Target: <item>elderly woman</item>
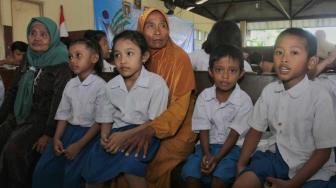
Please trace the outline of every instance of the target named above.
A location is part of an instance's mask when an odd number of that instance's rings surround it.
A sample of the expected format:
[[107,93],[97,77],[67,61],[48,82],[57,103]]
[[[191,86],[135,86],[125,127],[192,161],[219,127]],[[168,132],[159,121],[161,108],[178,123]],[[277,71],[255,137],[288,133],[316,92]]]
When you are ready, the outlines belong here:
[[32,19],[28,26],[27,31],[28,48],[26,56],[18,74],[11,88],[7,94],[4,103],[1,107],[0,112],[0,149],[1,153],[0,164],[0,185],[6,187],[29,187],[31,184],[31,175],[35,164],[40,154],[47,144],[49,139],[54,133],[55,125],[54,117],[61,98],[64,87],[72,75],[67,63],[68,59],[68,53],[66,47],[60,41],[56,23],[50,19],[45,17],[37,17]]
[[[170,188],[170,177],[172,170],[188,156],[192,151],[196,136],[191,129],[191,119],[194,106],[195,98],[194,92],[195,88],[195,81],[191,63],[186,53],[172,41],[169,35],[169,31],[168,20],[164,13],[157,9],[148,9],[139,17],[138,24],[138,31],[143,33],[150,49],[151,55],[151,59],[146,65],[149,70],[162,76],[167,83],[169,90],[169,100],[168,109],[155,119],[149,123],[147,127],[131,135],[125,144],[124,142],[122,149],[128,149],[128,154],[136,147],[138,148],[136,152],[145,156],[148,145],[153,135],[161,139],[161,145],[154,159],[149,163],[146,176],[147,183],[147,187]],[[121,185],[121,181],[117,181],[117,187],[125,187],[125,185]]]

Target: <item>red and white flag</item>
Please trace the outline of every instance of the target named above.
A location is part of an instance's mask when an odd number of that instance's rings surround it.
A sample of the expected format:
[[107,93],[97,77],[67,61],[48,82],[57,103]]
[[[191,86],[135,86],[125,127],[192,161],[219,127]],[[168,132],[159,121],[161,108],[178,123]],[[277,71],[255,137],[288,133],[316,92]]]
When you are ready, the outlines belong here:
[[67,37],[69,36],[65,23],[64,15],[63,11],[63,7],[61,4],[60,9],[60,20],[59,25],[60,37]]

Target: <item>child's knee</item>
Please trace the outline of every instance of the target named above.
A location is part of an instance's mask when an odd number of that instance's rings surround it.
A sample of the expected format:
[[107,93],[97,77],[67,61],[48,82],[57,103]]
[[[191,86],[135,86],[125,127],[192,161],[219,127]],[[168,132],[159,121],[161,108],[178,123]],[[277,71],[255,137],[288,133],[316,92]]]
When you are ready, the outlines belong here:
[[260,187],[260,183],[259,179],[255,173],[251,172],[245,172],[238,177],[234,183],[233,188],[247,188],[245,187],[254,188],[258,188]]

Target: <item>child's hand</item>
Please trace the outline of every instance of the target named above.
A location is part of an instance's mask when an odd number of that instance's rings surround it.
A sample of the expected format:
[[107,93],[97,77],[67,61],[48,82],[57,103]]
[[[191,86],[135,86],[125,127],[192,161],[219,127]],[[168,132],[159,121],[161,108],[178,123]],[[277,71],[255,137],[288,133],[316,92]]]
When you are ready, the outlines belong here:
[[100,143],[105,150],[107,146],[109,140],[108,140],[107,136],[101,136],[100,141]]
[[62,154],[63,154],[64,151],[63,144],[61,141],[62,140],[56,139],[54,139],[54,151],[57,157],[58,156]]
[[80,151],[81,150],[81,146],[77,143],[76,142],[72,144],[67,147],[64,152],[66,158],[70,160],[73,160]]
[[211,155],[210,154],[208,155],[203,155],[201,163],[201,172],[203,170],[207,170],[209,166],[208,163],[209,165],[209,159]]
[[267,188],[267,187],[274,188],[293,188],[298,186],[293,186],[291,180],[284,180],[276,178],[271,177],[267,177],[266,179],[265,186]]
[[214,170],[219,160],[220,159],[216,156],[214,156],[210,154],[208,155],[204,155],[202,159],[201,168],[201,172],[208,175],[209,174]]

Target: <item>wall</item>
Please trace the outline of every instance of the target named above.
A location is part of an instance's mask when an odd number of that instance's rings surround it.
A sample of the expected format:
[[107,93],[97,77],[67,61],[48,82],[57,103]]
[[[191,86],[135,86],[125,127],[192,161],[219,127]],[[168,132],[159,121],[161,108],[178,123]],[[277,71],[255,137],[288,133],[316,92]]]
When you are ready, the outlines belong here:
[[[199,41],[197,36],[194,41],[195,42],[195,46],[196,48],[201,46],[205,39],[204,34],[205,32],[208,33],[215,22],[214,21],[209,19],[202,16],[200,16],[189,11],[176,7],[174,11],[174,15],[188,21],[193,22],[196,30],[201,32],[202,36],[202,37],[201,41],[200,39]],[[142,6],[145,6],[159,8],[167,12],[167,10],[164,6],[163,1],[159,0],[142,0]],[[129,2],[133,3],[133,1],[131,0],[126,0]]]
[[[84,30],[89,28],[93,29],[94,25],[93,0],[21,0],[24,1],[31,1],[42,2],[44,7],[43,10],[45,16],[49,17],[58,23],[59,19],[59,8],[62,3],[64,9],[64,13],[68,29],[71,31]],[[214,21],[185,10],[176,7],[175,11],[175,15],[183,19],[189,20],[195,24],[195,28],[204,31],[209,31],[214,23]],[[0,22],[1,24],[10,26],[12,25],[11,6],[11,0],[0,0],[1,4],[0,5],[1,10],[0,13],[2,18]],[[168,10],[164,8],[163,1],[157,0],[142,0],[143,7],[144,6],[154,7],[166,10]],[[132,2],[132,0],[128,0],[126,1]]]
[[[57,23],[59,23],[60,5],[62,4],[64,8],[64,14],[67,27],[69,31],[76,31],[80,30],[93,29],[94,27],[93,0],[20,0],[23,1],[30,1],[39,2],[43,4],[43,15],[51,18]],[[3,41],[3,35],[2,31],[3,29],[3,25],[9,26],[13,26],[12,19],[11,5],[11,0],[0,0],[0,19],[1,17],[0,24],[0,59],[4,59],[4,47],[5,45]],[[26,32],[25,29],[19,29],[24,33]],[[23,28],[27,28],[24,25]],[[15,38],[12,40],[16,40]]]
[[[89,29],[94,29],[95,25],[94,23],[93,0],[20,0],[23,1],[30,1],[41,2],[43,5],[43,15],[51,18],[57,23],[59,22],[60,6],[62,4],[64,8],[64,14],[67,27],[69,31],[77,31]],[[214,23],[214,21],[197,15],[188,11],[183,10],[179,8],[175,8],[175,15],[183,19],[188,20],[194,23],[197,30],[204,32],[208,32]],[[3,25],[12,26],[11,0],[0,0],[0,36],[3,36],[1,30]],[[157,0],[142,0],[142,5],[145,6],[160,8],[166,11],[168,10],[164,8],[163,1]],[[4,50],[2,46],[4,46],[3,39],[0,39],[0,60],[3,58]],[[203,36],[201,41],[195,39],[195,46],[200,45],[204,40]],[[132,2],[132,0],[128,0],[126,1]]]

